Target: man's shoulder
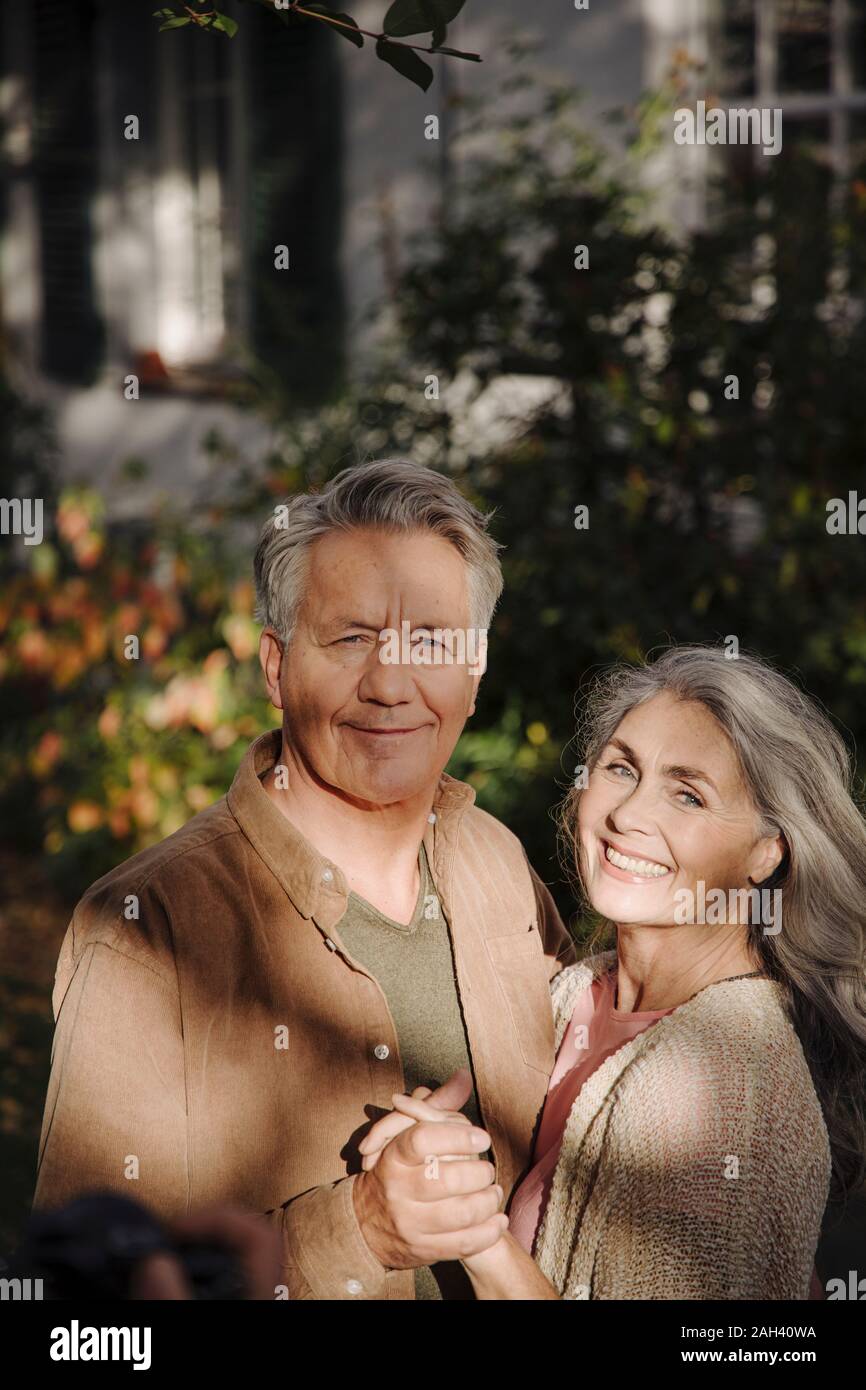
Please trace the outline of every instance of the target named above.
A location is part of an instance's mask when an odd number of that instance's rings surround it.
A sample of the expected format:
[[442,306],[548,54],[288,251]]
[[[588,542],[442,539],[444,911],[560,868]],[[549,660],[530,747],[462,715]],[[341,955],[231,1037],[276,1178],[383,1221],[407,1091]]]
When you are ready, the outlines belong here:
[[54,988],[54,1013],[56,1017],[73,974],[88,949],[107,949],[118,969],[128,970],[128,961],[157,975],[171,991],[178,985],[175,979],[175,923],[169,912],[180,892],[195,897],[196,885],[207,883],[218,863],[231,866],[230,837],[244,838],[223,797],[197,814],[167,838],[134,854],[93,882],[78,899],[58,957]]
[[73,961],[78,959],[85,946],[103,945],[163,972],[173,952],[173,928],[168,915],[181,895],[195,894],[197,883],[206,884],[217,862],[225,864],[231,837],[241,833],[223,797],[161,841],[134,854],[94,881],[83,893],[74,909],[68,943]]
[[468,806],[464,814],[461,829],[461,849],[464,854],[497,853],[525,873],[529,871],[526,852],[520,840],[506,825],[491,814],[476,805]]
[[223,797],[195,815],[180,828],[162,840],[137,852],[108,871],[86,889],[81,901],[88,902],[110,895],[114,897],[121,890],[138,893],[159,887],[167,879],[192,867],[195,862],[212,862],[214,855],[225,853],[225,845],[216,846],[218,841],[224,841],[227,836],[240,835],[239,828]]

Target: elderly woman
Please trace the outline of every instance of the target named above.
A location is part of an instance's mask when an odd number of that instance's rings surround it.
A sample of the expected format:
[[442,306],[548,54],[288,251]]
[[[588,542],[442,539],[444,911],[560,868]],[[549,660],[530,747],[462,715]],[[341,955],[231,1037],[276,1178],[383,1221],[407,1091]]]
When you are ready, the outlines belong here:
[[[615,937],[615,949],[598,952],[558,975],[551,986],[558,1053],[534,1147],[533,1165],[511,1198],[509,1230],[492,1247],[464,1261],[479,1299],[806,1299],[827,1194],[842,1195],[862,1182],[866,1165],[866,827],[850,795],[848,759],[843,743],[821,711],[785,678],[755,658],[728,659],[715,648],[671,648],[651,665],[612,670],[595,686],[587,718],[586,771],[565,802],[562,824],[588,904]],[[444,1115],[416,1093],[376,1125],[363,1146],[368,1166],[397,1127]]]

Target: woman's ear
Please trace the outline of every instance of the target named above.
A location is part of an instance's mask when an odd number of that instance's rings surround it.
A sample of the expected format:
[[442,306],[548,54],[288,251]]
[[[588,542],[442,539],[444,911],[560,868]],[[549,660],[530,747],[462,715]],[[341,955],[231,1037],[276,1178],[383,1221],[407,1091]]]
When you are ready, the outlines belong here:
[[775,873],[788,851],[787,843],[781,831],[761,839],[756,845],[750,858],[749,875],[749,882],[755,886],[760,886]]

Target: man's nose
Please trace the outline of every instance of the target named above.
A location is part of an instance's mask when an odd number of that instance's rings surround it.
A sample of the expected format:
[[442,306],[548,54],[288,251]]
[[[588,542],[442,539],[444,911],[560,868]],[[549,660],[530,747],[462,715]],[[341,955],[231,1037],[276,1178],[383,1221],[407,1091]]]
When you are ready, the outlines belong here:
[[382,660],[383,653],[387,656],[387,650],[380,644],[370,655],[365,666],[358,689],[358,698],[387,705],[411,702],[415,692],[415,683],[411,664],[400,660]]

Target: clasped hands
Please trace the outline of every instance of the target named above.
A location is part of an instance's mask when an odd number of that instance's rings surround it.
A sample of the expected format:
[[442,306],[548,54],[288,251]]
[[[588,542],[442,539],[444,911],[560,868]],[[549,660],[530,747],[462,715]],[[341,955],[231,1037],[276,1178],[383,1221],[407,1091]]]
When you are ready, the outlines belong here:
[[464,1067],[435,1092],[420,1086],[409,1096],[393,1095],[395,1110],[376,1121],[359,1146],[363,1167],[354,1184],[355,1212],[367,1245],[385,1268],[407,1269],[447,1260],[467,1260],[496,1245],[508,1227],[508,1218],[500,1210],[505,1195],[495,1180],[495,1166],[481,1155],[490,1147],[490,1135],[475,1126],[459,1110],[471,1094],[471,1076]]

